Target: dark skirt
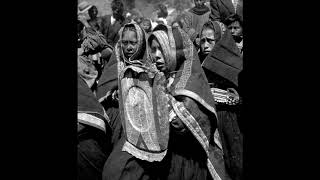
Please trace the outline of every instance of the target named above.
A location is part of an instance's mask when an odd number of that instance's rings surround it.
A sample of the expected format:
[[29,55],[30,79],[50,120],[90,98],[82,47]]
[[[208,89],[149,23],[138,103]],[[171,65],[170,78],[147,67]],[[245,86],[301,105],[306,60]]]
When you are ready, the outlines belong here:
[[125,138],[121,138],[121,139],[116,145],[109,157],[104,166],[103,173],[103,180],[156,180],[160,180],[165,179],[166,173],[167,164],[165,159],[160,162],[150,162],[138,159],[127,152],[121,150],[125,141]]
[[118,108],[114,107],[110,107],[106,112],[110,119],[110,124],[112,131],[112,135],[111,142],[113,147],[119,142],[122,136],[124,136],[124,133],[120,116],[120,112]]
[[103,166],[111,150],[110,132],[106,134],[100,130],[89,126],[84,125],[83,129],[78,133],[78,180],[101,180],[102,174]]
[[106,113],[111,121],[109,122],[111,129],[112,133],[111,140],[112,147],[116,147],[115,146],[124,134],[123,127],[122,129],[122,124],[120,114],[119,106],[117,101],[113,100],[109,97],[109,98],[101,103],[106,111]]
[[240,131],[238,123],[239,113],[239,108],[226,105],[220,105],[222,106],[217,105],[217,114],[221,124],[219,128],[223,148],[224,156],[225,163],[227,172],[233,180],[242,180],[243,155],[243,137]]
[[168,176],[167,180],[203,180],[212,179],[207,167],[207,156],[200,144],[192,134],[188,131],[181,133],[175,132],[172,127],[172,131],[170,133],[170,137],[168,149],[169,149],[168,154],[168,159],[170,159],[170,162]]

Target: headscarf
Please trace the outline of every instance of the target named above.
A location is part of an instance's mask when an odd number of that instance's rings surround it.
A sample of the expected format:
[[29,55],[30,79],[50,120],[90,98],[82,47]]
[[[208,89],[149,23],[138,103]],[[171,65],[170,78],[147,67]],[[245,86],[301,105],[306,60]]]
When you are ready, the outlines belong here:
[[[119,40],[117,43],[115,47],[115,51],[116,55],[120,58],[125,62],[129,64],[138,63],[142,62],[140,61],[146,59],[148,54],[145,50],[146,50],[146,41],[145,34],[143,30],[136,22],[132,22],[132,23],[125,24],[124,27],[121,28],[119,32],[120,38],[119,36]],[[124,56],[122,48],[122,40],[123,30],[128,27],[130,27],[130,26],[135,28],[138,42],[137,43],[139,48],[137,50],[132,56],[128,59]]]
[[197,101],[205,107],[212,113],[216,114],[214,102],[206,77],[200,65],[198,54],[188,36],[181,28],[177,27],[169,28],[168,26],[166,32],[157,27],[152,34],[152,35],[156,37],[160,44],[164,55],[166,60],[166,64],[168,68],[171,73],[175,73],[175,79],[172,85],[170,90],[175,96],[180,95],[193,96],[191,97]]
[[[213,21],[215,22],[210,21],[215,29],[215,36],[222,37],[216,43],[212,50],[205,59],[202,64],[203,68],[211,72],[215,73],[231,82],[236,86],[238,86],[238,76],[242,69],[242,65],[243,61],[239,50],[231,34],[228,29],[226,29],[224,25],[217,21]],[[221,30],[218,29],[219,25]]]
[[[215,105],[213,97],[205,75],[200,65],[200,62],[197,53],[193,44],[186,33],[178,27],[174,27],[160,28],[156,27],[150,38],[153,36],[158,40],[162,49],[166,60],[166,64],[171,72],[168,73],[174,74],[174,79],[169,89],[170,94],[174,97],[185,96],[191,98],[215,116],[212,117],[217,117],[216,114]],[[221,154],[221,143],[219,143],[220,147],[220,151],[214,143],[218,143],[213,139],[213,135],[204,130],[208,128],[210,122],[203,122],[208,120],[199,119],[195,119],[189,112],[185,110],[184,106],[173,98],[171,102],[174,111],[192,133],[205,151],[207,156],[207,167],[213,179],[216,180],[227,179],[228,176],[224,167],[223,158]],[[216,157],[216,152],[220,152],[219,158]],[[151,40],[149,37],[149,44]]]
[[[126,140],[122,148],[122,151],[126,151],[137,158],[151,162],[156,161],[161,161],[166,154],[169,135],[169,122],[167,118],[168,110],[167,104],[169,100],[164,92],[165,89],[163,85],[164,75],[157,72],[149,57],[144,30],[134,22],[125,25],[120,31],[120,39],[115,48],[114,54],[108,65],[110,65],[108,69],[112,68],[112,78],[102,77],[101,82],[99,82],[97,94],[101,101],[104,95],[108,93],[105,90],[115,88],[110,86],[117,86],[119,90],[119,103],[120,115]],[[138,42],[138,50],[128,59],[123,55],[123,51],[121,45],[122,34],[124,27],[132,26],[136,29]],[[117,84],[114,83],[116,78],[117,80]],[[107,72],[102,75],[110,74]],[[105,89],[103,93],[100,91]]]
[[[119,40],[116,44],[113,53],[110,58],[109,62],[105,66],[98,84],[97,91],[97,98],[101,101],[107,93],[108,92],[114,90],[118,88],[118,61],[123,61],[130,64],[135,63],[141,64],[141,60],[146,59],[148,58],[148,54],[146,50],[145,52],[146,47],[146,43],[145,34],[142,29],[137,23],[133,22],[132,23],[128,23],[126,24],[120,29],[119,34]],[[136,30],[138,42],[138,47],[136,52],[128,59],[124,56],[123,51],[121,46],[122,36],[124,28],[129,26],[133,26]]]
[[107,115],[106,115],[102,106],[98,101],[84,80],[78,75],[78,123],[80,123],[88,125],[96,128],[103,131],[104,132],[110,132],[110,128],[108,124],[109,119]]
[[[224,25],[221,23],[217,21],[207,21],[209,22],[205,23],[200,32],[201,35],[202,33],[202,31],[206,28],[213,28],[214,34],[214,36],[216,43],[220,41],[226,29]],[[205,27],[205,24],[208,24],[206,23],[210,24],[211,27]]]

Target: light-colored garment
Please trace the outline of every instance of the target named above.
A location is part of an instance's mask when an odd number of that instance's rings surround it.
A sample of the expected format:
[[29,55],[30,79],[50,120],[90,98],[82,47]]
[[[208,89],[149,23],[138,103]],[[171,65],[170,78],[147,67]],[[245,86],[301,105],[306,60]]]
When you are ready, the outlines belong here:
[[155,22],[157,21],[161,21],[164,22],[165,25],[169,24],[168,23],[166,19],[161,17],[162,18],[157,18],[156,21],[151,21],[151,24],[152,30],[160,23]]
[[152,30],[159,24],[157,22],[151,21],[151,24]]
[[167,20],[166,19],[161,17],[161,18],[156,19],[159,21],[163,21],[166,26],[167,24]]
[[237,0],[231,0],[235,10],[235,14],[236,13],[237,7],[239,1]]
[[240,41],[242,42],[236,43],[237,46],[241,52],[242,53],[243,44],[243,40]]
[[110,20],[111,24],[112,25],[115,23],[116,19],[112,16],[111,17],[111,22]]

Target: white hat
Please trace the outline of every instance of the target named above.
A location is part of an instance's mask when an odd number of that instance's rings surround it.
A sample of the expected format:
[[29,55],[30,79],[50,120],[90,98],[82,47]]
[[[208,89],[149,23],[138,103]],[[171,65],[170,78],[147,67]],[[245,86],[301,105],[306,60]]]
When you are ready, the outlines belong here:
[[92,6],[91,4],[90,4],[86,1],[82,1],[82,2],[78,4],[78,13],[83,13],[89,10]]

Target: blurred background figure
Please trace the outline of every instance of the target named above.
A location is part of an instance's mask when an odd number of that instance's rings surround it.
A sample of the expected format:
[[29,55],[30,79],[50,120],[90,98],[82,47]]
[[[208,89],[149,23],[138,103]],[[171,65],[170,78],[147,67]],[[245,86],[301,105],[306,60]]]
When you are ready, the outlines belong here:
[[219,21],[223,23],[225,23],[226,19],[232,15],[237,14],[240,18],[242,22],[243,18],[243,0],[210,0],[211,11],[210,18],[213,21]]
[[147,34],[149,34],[150,33],[152,29],[151,20],[147,18],[144,18],[141,23],[140,26],[144,29]]
[[168,11],[166,6],[162,4],[158,4],[160,5],[157,5],[157,18],[156,22],[159,24],[163,24],[167,25],[167,21],[166,19],[168,15]]
[[83,41],[83,31],[85,27],[90,27],[90,26],[87,20],[91,19],[90,18],[88,12],[88,11],[92,6],[92,5],[85,1],[84,1],[78,4],[78,15],[77,26],[77,30],[78,38],[77,39],[78,55],[82,54],[83,50],[81,47],[81,45]]
[[210,12],[210,8],[205,5],[205,0],[194,0],[194,7],[193,7],[186,12],[183,13],[177,18],[176,25],[179,25],[189,36],[191,40],[196,46],[198,49],[199,47],[199,34],[202,27],[209,19]]
[[80,48],[82,43],[83,35],[82,36],[82,31],[84,28],[84,27],[83,23],[79,20],[77,20],[77,47]]
[[109,44],[113,47],[117,42],[119,38],[119,37],[118,33],[120,29],[126,22],[126,20],[124,14],[124,6],[121,0],[113,0],[111,4],[112,12],[112,14],[111,15],[107,15],[102,17],[103,18],[101,27],[102,27],[101,31],[102,33],[105,37],[108,43]]
[[86,1],[82,1],[82,2],[78,4],[78,16],[83,16],[83,18],[87,20],[90,19],[88,12],[88,11],[92,6],[91,4]]
[[88,12],[90,19],[88,21],[89,25],[96,30],[100,32],[101,32],[102,28],[101,26],[102,22],[102,19],[101,18],[96,15],[98,15],[98,11],[97,7],[93,5],[88,11]]

